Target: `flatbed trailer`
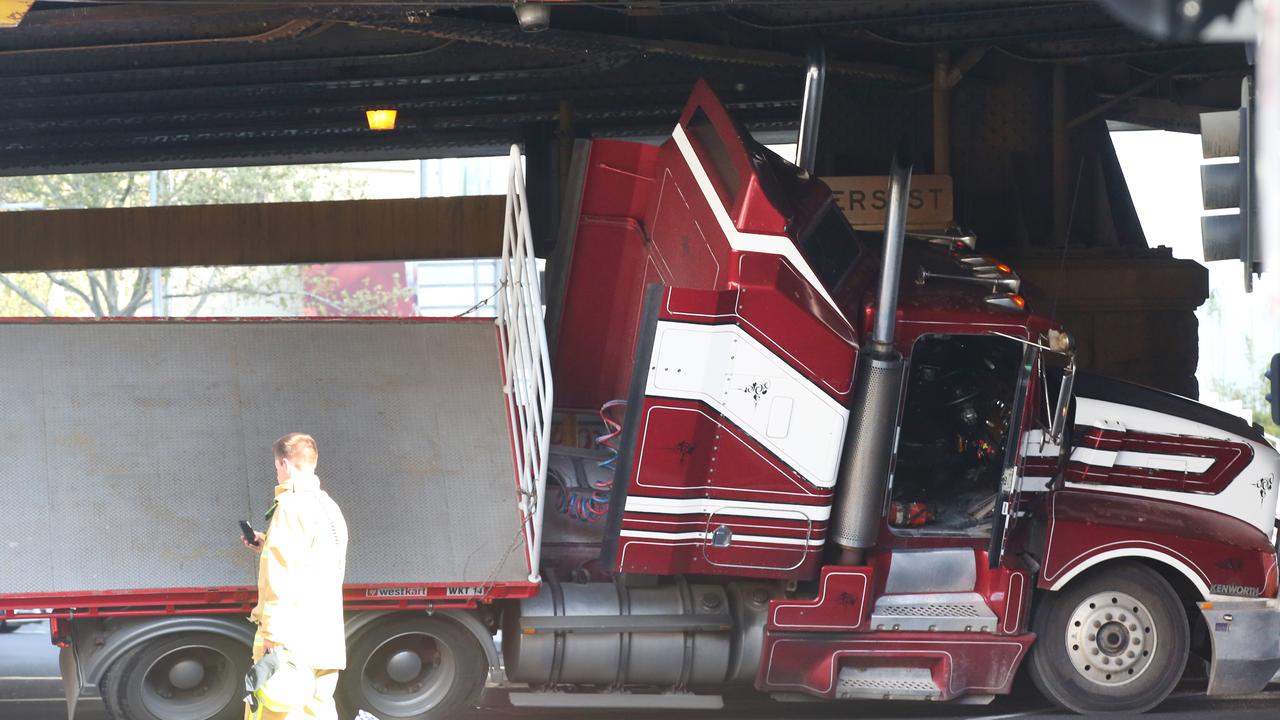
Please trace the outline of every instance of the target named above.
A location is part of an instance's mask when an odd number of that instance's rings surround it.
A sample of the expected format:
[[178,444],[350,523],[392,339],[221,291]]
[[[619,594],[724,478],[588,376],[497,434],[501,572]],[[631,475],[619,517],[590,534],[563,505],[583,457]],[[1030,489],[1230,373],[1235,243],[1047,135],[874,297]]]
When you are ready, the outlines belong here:
[[12,322],[0,324],[0,389],[10,410],[0,420],[5,455],[0,490],[11,504],[1,558],[0,589],[7,605],[58,606],[57,616],[151,613],[244,612],[256,595],[256,557],[239,546],[237,520],[249,519],[260,527],[271,498],[270,441],[293,428],[307,428],[323,448],[322,481],[346,514],[351,530],[346,596],[352,607],[418,607],[446,602],[464,607],[485,599],[526,596],[535,588],[523,529],[495,326],[490,320],[289,320],[263,321]]
[[[247,520],[263,530],[275,483],[270,444],[284,433],[302,429],[319,439],[321,483],[343,510],[351,533],[344,596],[352,632],[395,612],[426,611],[484,640],[485,660],[499,664],[479,608],[534,596],[539,589],[540,511],[550,427],[550,369],[520,176],[513,183],[495,318],[422,318],[8,319],[0,322],[0,494],[7,510],[0,538],[0,618],[49,617],[53,642],[63,647],[63,674],[72,708],[82,687],[99,685],[137,650],[174,632],[204,634],[206,670],[218,669],[222,693],[237,681],[252,628],[245,619],[256,601],[257,557],[241,546],[238,521]],[[115,717],[218,714],[222,709],[176,705],[160,691],[128,707],[109,696],[108,709]]]

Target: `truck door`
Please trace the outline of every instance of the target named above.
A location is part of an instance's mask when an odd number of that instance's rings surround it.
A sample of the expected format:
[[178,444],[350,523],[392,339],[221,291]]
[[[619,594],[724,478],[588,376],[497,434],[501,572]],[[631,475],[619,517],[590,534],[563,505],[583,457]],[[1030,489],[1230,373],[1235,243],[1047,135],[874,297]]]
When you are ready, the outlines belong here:
[[1011,534],[1018,522],[1026,449],[1033,433],[1035,404],[1033,400],[1035,369],[1039,360],[1039,350],[1035,345],[1024,345],[1021,362],[1014,394],[1009,439],[1006,445],[1004,465],[992,525],[992,532],[988,555],[989,565],[994,568],[1000,565]]

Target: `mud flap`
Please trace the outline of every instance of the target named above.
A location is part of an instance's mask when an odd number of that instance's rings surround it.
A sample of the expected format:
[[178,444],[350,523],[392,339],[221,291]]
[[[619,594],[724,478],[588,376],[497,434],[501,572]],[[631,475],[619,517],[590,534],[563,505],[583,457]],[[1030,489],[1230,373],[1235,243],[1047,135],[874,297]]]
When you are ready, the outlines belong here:
[[1213,658],[1207,691],[1208,695],[1240,695],[1260,692],[1280,670],[1280,604],[1275,600],[1238,600],[1201,603],[1200,607],[1212,641]]
[[73,720],[83,684],[78,661],[73,644],[68,644],[60,648],[59,665],[67,704],[68,720]]

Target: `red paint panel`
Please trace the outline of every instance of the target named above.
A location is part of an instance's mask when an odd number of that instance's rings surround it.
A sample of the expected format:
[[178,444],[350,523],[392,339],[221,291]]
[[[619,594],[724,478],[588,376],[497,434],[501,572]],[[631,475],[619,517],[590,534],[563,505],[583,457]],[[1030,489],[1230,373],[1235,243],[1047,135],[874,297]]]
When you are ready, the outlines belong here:
[[[698,80],[679,120],[695,152],[738,229],[743,231],[772,234],[784,234],[786,227],[786,218],[764,197],[743,144],[741,130],[704,80]],[[735,193],[734,182],[726,174],[737,177],[737,188]],[[717,149],[723,149],[723,158],[717,158]],[[704,126],[699,124],[703,118],[708,123]],[[719,148],[708,147],[715,143]]]
[[814,486],[709,407],[697,401],[651,397],[645,399],[628,496],[703,497],[810,505],[830,505],[834,490]]
[[1267,537],[1251,525],[1230,516],[1173,502],[1095,491],[1061,490],[1050,494],[1048,504],[1049,523],[1038,586],[1046,589],[1071,571],[1103,553],[1155,554],[1168,564],[1182,568],[1211,590],[1216,585],[1255,588],[1262,594],[1275,567],[1275,555]]
[[633,530],[667,532],[708,532],[722,525],[729,527],[735,535],[766,535],[772,537],[796,539],[821,539],[826,536],[827,526],[826,522],[813,522],[733,515],[730,511],[714,513],[714,522],[705,514],[692,513],[682,514],[628,512],[623,520],[623,530]]
[[658,148],[632,143],[595,140],[591,146],[567,280],[558,337],[554,338],[556,407],[594,412],[606,401],[626,396],[632,374],[643,288],[649,283],[663,281],[660,267],[651,260],[644,229],[638,220],[650,206]]
[[756,682],[757,689],[767,692],[800,692],[826,699],[834,699],[839,671],[847,667],[906,667],[929,668],[939,689],[939,700],[945,701],[971,694],[1006,694],[1010,690],[1017,668],[1035,638],[1030,633],[1000,637],[953,633],[871,633],[842,637],[838,636],[775,632],[767,629],[762,659]]
[[[617,556],[617,571],[664,575],[694,573],[757,577],[812,578],[820,559],[821,541],[826,535],[827,523],[802,519],[805,508],[831,506],[833,490],[816,488],[708,407],[695,401],[646,397],[627,494],[627,498],[712,499],[776,504],[775,510],[785,512],[788,505],[795,507],[795,517],[765,518],[734,515],[730,508],[710,515],[625,511]],[[734,539],[728,548],[714,548],[705,537],[721,525],[729,526]],[[653,534],[658,536],[630,537],[627,532]]]
[[975,590],[982,595],[987,605],[997,616],[996,632],[1001,635],[1017,635],[1030,628],[1030,600],[1033,583],[1033,575],[1018,558],[1011,553],[1006,553],[1002,565],[990,569],[986,551],[978,551],[976,556],[978,575]]
[[1225,490],[1250,463],[1254,455],[1252,447],[1245,443],[1216,439],[1134,432],[1121,432],[1089,427],[1084,430],[1081,445],[1107,451],[1125,451],[1180,456],[1190,458],[1211,458],[1214,462],[1206,471],[1198,473],[1117,465],[1113,467],[1099,466],[1076,460],[1069,462],[1065,475],[1070,482],[1118,485],[1143,488],[1215,495]]
[[798,576],[811,576],[816,572],[821,555],[821,547],[806,549],[796,546],[758,545],[735,542],[734,548],[711,549],[702,540],[666,540],[646,538],[632,538],[623,536],[619,542],[619,566],[627,572],[667,575],[682,574],[712,574],[762,578],[786,579]]
[[664,148],[661,158],[663,165],[659,172],[655,201],[646,224],[649,233],[651,257],[662,270],[668,284],[674,287],[717,289],[725,287],[731,275],[726,262],[732,251],[718,225],[710,220],[710,209],[678,152],[669,146]]
[[767,627],[768,631],[787,632],[855,632],[865,629],[874,601],[873,567],[865,566],[840,566],[828,565],[823,567],[816,598],[778,599],[771,601]]
[[587,216],[627,218],[641,218],[650,204],[650,197],[654,186],[659,148],[648,144],[610,140],[593,140],[590,149],[587,174],[590,181],[583,184],[581,202],[581,214]]

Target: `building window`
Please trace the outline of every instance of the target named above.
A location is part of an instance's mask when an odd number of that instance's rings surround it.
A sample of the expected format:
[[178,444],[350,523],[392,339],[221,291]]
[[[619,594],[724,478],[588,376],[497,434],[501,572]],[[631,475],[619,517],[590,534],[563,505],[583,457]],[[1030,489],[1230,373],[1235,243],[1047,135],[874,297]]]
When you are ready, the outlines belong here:
[[476,258],[478,259],[421,261],[412,264],[415,281],[418,315],[430,317],[451,317],[466,313],[466,317],[495,317],[500,261],[496,258]]

